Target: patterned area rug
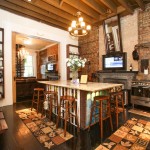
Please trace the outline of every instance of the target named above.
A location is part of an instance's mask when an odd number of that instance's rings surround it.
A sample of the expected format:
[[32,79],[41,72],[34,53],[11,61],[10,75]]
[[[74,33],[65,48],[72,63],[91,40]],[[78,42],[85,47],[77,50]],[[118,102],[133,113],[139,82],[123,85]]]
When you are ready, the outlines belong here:
[[132,118],[133,119],[129,120],[115,132],[100,145],[94,150],[150,150],[150,122],[145,120]]
[[54,122],[50,122],[48,118],[42,118],[40,112],[38,115],[35,110],[28,109],[24,109],[22,110],[16,111],[16,112],[22,120],[24,123],[30,130],[37,139],[43,146],[48,148],[49,149],[62,143],[72,138],[74,136],[67,132],[66,137],[64,137],[63,129],[61,128],[56,129],[56,124]]
[[132,113],[143,116],[148,117],[150,117],[150,113],[140,110],[136,109],[130,109],[128,112]]

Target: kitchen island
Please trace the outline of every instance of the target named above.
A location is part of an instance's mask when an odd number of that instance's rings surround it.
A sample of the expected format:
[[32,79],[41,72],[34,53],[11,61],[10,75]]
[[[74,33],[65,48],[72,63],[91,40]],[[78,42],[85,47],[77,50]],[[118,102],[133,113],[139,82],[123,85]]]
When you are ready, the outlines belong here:
[[[100,95],[107,95],[111,92],[114,92],[122,90],[124,88],[123,84],[106,83],[94,82],[89,82],[86,84],[73,84],[70,80],[66,81],[62,81],[58,80],[56,81],[38,81],[38,82],[46,85],[46,89],[49,90],[54,90],[58,92],[58,100],[60,99],[60,95],[61,96],[65,93],[75,96],[77,103],[77,110],[79,118],[79,124],[81,129],[85,129],[88,127],[90,118],[91,105],[94,97]],[[75,125],[76,125],[75,120],[71,120],[71,123]],[[56,112],[55,112],[56,114],[58,113]]]

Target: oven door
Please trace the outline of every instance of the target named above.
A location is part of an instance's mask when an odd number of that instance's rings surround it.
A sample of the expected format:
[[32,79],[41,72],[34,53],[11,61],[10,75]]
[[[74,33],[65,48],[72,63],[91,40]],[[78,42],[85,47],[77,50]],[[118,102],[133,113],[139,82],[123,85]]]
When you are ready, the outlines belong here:
[[143,86],[143,95],[142,93],[143,97],[150,98],[150,87],[149,86],[145,86],[144,88]]
[[135,96],[143,97],[143,86],[132,86],[132,95]]

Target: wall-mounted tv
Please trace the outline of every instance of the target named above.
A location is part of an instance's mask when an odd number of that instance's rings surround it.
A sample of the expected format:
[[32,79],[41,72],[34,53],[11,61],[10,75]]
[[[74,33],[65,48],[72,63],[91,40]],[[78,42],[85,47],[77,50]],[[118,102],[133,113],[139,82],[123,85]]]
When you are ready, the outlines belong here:
[[102,56],[103,70],[109,70],[113,71],[120,70],[124,70],[128,69],[126,68],[127,64],[126,66],[127,62],[127,58],[126,55],[128,55],[124,52],[125,53],[115,53],[104,55]]

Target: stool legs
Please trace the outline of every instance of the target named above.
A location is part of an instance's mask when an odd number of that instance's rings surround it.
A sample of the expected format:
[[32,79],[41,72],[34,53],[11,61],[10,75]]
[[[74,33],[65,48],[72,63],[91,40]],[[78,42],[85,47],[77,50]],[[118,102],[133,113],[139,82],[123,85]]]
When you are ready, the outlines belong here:
[[[89,130],[92,123],[92,117],[96,117],[94,116],[98,115],[94,112],[97,107],[99,110],[99,117],[100,133],[100,137],[103,138],[103,121],[107,119],[108,117],[110,121],[110,124],[112,131],[113,129],[112,120],[110,106],[110,99],[107,95],[105,98],[105,96],[103,97],[99,96],[95,98],[94,99],[91,109],[90,119]],[[107,102],[105,107],[106,111],[107,111],[106,113],[106,117],[103,117],[103,112],[104,110],[103,105],[104,105],[106,104],[103,104],[104,99],[106,102]],[[98,102],[99,102],[99,104],[95,103]]]
[[39,111],[39,107],[41,102],[43,102],[44,94],[44,89],[40,88],[35,88],[34,90],[32,102],[31,111],[32,111],[34,103],[36,104],[36,108],[38,114]]
[[99,109],[100,115],[98,116],[100,116],[99,120],[100,124],[100,137],[103,138],[103,115],[102,117],[103,113],[102,115],[103,111],[102,101],[100,101],[100,105]]
[[[122,112],[123,112],[123,117],[125,121],[126,118],[125,113],[124,102],[123,97],[123,93],[121,92],[118,92],[110,94],[114,97],[114,101],[115,107],[114,105],[115,110],[116,122],[117,129],[119,124],[118,121],[119,113]],[[121,105],[121,109],[120,107]]]

